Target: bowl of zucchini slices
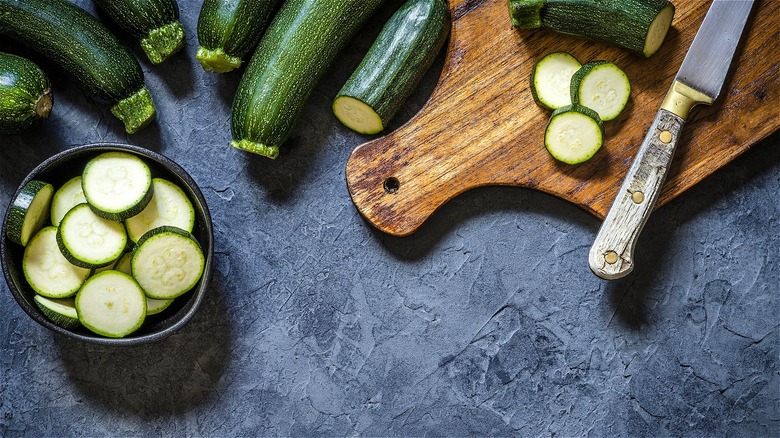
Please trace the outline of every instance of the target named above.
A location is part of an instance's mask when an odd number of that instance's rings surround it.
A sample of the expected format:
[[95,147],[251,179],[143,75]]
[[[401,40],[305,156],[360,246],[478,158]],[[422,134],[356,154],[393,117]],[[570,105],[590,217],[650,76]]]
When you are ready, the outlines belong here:
[[133,345],[161,339],[175,332],[188,322],[200,306],[211,278],[213,250],[213,228],[207,204],[198,186],[182,167],[163,155],[132,145],[103,143],[79,146],[60,152],[37,166],[20,184],[5,213],[0,251],[3,273],[12,294],[24,311],[37,322],[54,331],[81,340],[102,344]]

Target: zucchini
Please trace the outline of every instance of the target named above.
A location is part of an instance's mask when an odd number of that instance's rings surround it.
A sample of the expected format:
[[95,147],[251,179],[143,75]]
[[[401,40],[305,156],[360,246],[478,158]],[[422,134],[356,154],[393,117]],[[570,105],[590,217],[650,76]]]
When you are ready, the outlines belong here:
[[94,213],[88,204],[82,203],[71,209],[63,218],[57,230],[56,239],[60,250],[65,258],[71,263],[77,266],[90,269],[102,267],[112,263],[120,257],[126,248],[127,240],[125,229],[122,223],[102,218]]
[[145,320],[146,312],[146,301],[143,291],[136,281],[129,275],[113,270],[107,270],[89,278],[78,292],[75,299],[75,305],[79,319],[83,326],[96,333],[107,337],[120,338],[132,333],[140,327]]
[[81,203],[87,202],[84,196],[82,186],[82,178],[80,175],[70,179],[59,188],[54,194],[51,205],[50,214],[52,225],[57,226],[68,211],[72,208]]
[[41,121],[49,116],[53,105],[53,95],[48,77],[36,64],[29,60],[15,55],[0,52],[0,134],[17,134],[27,131]]
[[176,0],[93,0],[99,10],[105,14],[122,29],[140,40],[140,46],[153,64],[159,64],[181,49],[185,44],[185,34],[184,29],[179,21],[179,8]]
[[75,301],[74,297],[57,299],[53,298],[47,298],[40,295],[36,294],[33,299],[36,305],[47,318],[57,325],[67,329],[72,329],[81,326],[75,306]]
[[592,61],[583,66],[571,77],[570,96],[573,103],[583,105],[597,112],[602,121],[609,121],[615,119],[625,107],[629,99],[631,88],[628,78],[624,72],[612,62],[606,61]]
[[133,133],[144,127],[154,119],[156,113],[152,98],[144,84],[143,72],[135,56],[94,17],[79,7],[65,0],[0,0],[0,34],[18,41],[47,57],[71,75],[88,97],[96,103],[111,106],[111,112],[122,121],[128,133]]
[[582,37],[616,46],[646,57],[652,56],[661,46],[671,25],[675,11],[674,5],[666,0],[508,0],[509,13],[513,26],[519,28],[545,28],[559,33]]
[[204,70],[219,73],[224,73],[240,67],[243,59],[258,43],[274,11],[280,0],[205,0],[200,10],[197,27],[198,40],[200,45],[196,53],[196,57],[200,62]]
[[27,245],[31,237],[47,224],[54,190],[51,184],[38,180],[31,180],[22,187],[10,206],[7,218],[6,235],[12,241],[23,246]]
[[92,209],[97,215],[110,220],[122,221],[139,213],[148,205],[153,195],[153,189],[151,171],[147,164],[136,155],[124,152],[105,152],[89,160],[85,166],[82,175],[82,187],[85,198]]
[[[175,299],[157,299],[146,297],[146,298],[146,306],[147,310],[146,315],[148,316],[160,313],[168,307]],[[131,261],[132,259],[132,252],[124,253],[117,262],[114,269],[129,275],[132,275]]]
[[384,0],[286,0],[261,40],[240,82],[232,107],[232,147],[275,159],[279,153],[279,146],[288,138],[308,98],[319,79],[329,67],[338,53],[357,30]]
[[593,110],[583,106],[573,104],[556,110],[552,114],[546,129],[544,138],[545,146],[550,154],[556,159],[567,164],[577,164],[587,161],[599,150],[603,142],[603,130],[602,123],[597,113]]
[[192,233],[195,221],[194,209],[189,199],[182,189],[173,183],[162,178],[156,178],[152,179],[153,193],[152,199],[140,213],[125,220],[125,224],[130,240],[136,242],[148,231],[163,225],[172,225]]
[[201,278],[205,265],[205,260],[200,245],[191,233],[172,226],[162,226],[149,231],[140,239],[134,248],[131,263],[132,276],[139,282],[147,297],[161,300],[172,299],[184,294],[194,287]]
[[36,293],[49,298],[63,298],[75,295],[90,274],[90,269],[76,266],[70,263],[59,250],[56,237],[58,228],[51,226],[46,226],[34,235],[25,249],[23,256],[22,268],[26,281]]
[[553,52],[544,57],[536,63],[531,76],[531,88],[534,99],[540,106],[550,110],[554,110],[571,104],[571,78],[581,67],[580,62],[570,54],[563,52]]
[[442,47],[449,33],[450,17],[448,6],[444,0],[407,0],[391,17],[384,26],[377,38],[360,64],[339,92],[333,103],[333,112],[344,125],[357,132],[364,134],[377,134],[385,128],[420,81]]

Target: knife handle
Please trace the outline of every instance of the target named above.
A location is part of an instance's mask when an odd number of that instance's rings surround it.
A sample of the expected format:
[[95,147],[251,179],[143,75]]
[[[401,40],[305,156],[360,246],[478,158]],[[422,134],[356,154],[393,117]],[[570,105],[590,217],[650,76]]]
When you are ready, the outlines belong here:
[[627,275],[634,267],[633,255],[636,242],[657,200],[668,171],[685,119],[663,108],[658,112],[643,141],[620,189],[600,229],[589,254],[589,264],[592,271],[598,276],[605,279],[616,279]]

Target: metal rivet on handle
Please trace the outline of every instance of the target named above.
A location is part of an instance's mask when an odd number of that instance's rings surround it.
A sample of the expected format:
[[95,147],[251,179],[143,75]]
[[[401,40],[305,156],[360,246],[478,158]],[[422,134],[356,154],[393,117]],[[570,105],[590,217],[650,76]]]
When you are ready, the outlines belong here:
[[609,264],[613,264],[617,262],[618,260],[618,254],[614,251],[609,251],[604,254],[604,258],[607,263]]
[[659,138],[663,143],[667,144],[672,141],[672,136],[671,132],[665,130],[660,133]]
[[632,193],[632,201],[637,204],[641,204],[644,200],[644,196],[643,192],[639,191],[637,191]]

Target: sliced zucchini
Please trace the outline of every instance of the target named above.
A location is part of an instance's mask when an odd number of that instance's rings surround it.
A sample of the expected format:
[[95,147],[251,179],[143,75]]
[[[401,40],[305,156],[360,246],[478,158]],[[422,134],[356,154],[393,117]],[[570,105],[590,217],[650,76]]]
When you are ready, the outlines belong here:
[[[173,299],[155,299],[146,297],[147,311],[147,316],[157,314],[166,309],[173,301]],[[121,272],[131,275],[133,270],[131,268],[132,252],[124,253],[117,262],[114,269]]]
[[154,178],[152,182],[153,188],[153,196],[146,208],[138,214],[127,219],[125,223],[129,238],[135,243],[144,234],[151,229],[166,225],[172,225],[192,233],[195,221],[194,208],[188,197],[180,187],[170,181],[160,178]]
[[76,295],[75,304],[80,322],[91,331],[107,337],[118,338],[124,337],[138,329],[145,322],[146,310],[146,301],[143,291],[136,281],[129,275],[113,270],[108,270],[89,278]]
[[32,289],[39,294],[48,298],[62,298],[74,295],[79,289],[90,274],[90,270],[72,264],[60,253],[56,239],[57,227],[49,226],[42,229],[34,235],[25,249],[23,257],[22,267],[25,278]]
[[12,241],[25,247],[31,237],[48,223],[49,211],[54,191],[52,184],[37,180],[31,180],[22,187],[13,202],[8,213],[6,235]]
[[79,204],[87,202],[84,196],[81,181],[81,176],[76,176],[68,181],[59,188],[54,194],[51,207],[51,221],[53,226],[58,226],[61,220],[70,209]]
[[66,329],[72,329],[81,326],[75,306],[75,299],[71,297],[59,299],[47,298],[36,294],[34,297],[34,302],[44,315],[55,324]]
[[191,233],[172,226],[162,226],[149,231],[139,240],[134,249],[131,264],[132,274],[141,286],[148,297],[158,299],[171,299],[179,296],[187,292],[194,287],[201,277],[205,266],[205,259],[200,245]]
[[570,87],[572,75],[581,68],[581,63],[571,55],[565,52],[553,52],[544,57],[536,63],[531,76],[531,88],[535,101],[544,108],[553,110],[572,104]]
[[583,105],[597,112],[602,121],[609,121],[615,119],[625,107],[629,99],[631,88],[628,77],[620,68],[610,61],[594,61],[585,64],[575,72],[571,79],[571,101],[576,104]]
[[153,193],[151,170],[142,159],[135,155],[124,152],[106,152],[95,157],[86,164],[82,174],[82,186],[85,198],[95,213],[104,218],[117,221],[121,221],[139,213],[147,206],[152,197]]
[[603,136],[602,123],[597,113],[589,108],[579,105],[572,105],[560,108],[554,111],[550,119],[545,132],[545,145],[550,154],[556,159],[566,164],[577,164],[587,161],[599,150],[603,142]]
[[122,223],[102,218],[93,212],[88,204],[82,203],[71,209],[62,220],[56,234],[57,243],[63,255],[72,264],[89,269],[102,267],[113,262],[121,256],[127,246],[127,237],[125,229]]

